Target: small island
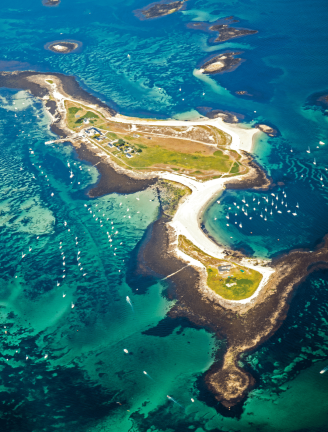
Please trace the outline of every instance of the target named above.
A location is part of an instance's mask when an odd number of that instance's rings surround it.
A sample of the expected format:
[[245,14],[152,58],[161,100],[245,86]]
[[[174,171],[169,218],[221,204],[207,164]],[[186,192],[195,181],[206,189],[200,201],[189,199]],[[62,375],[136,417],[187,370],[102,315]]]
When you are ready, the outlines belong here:
[[238,58],[233,57],[242,53],[240,52],[227,52],[216,56],[205,62],[200,68],[200,72],[204,74],[215,74],[220,73],[229,72],[237,68],[244,59]]
[[258,33],[256,30],[251,30],[240,28],[229,27],[229,25],[225,24],[221,24],[217,25],[214,25],[209,28],[212,32],[213,31],[219,32],[219,36],[216,38],[214,42],[222,42],[227,41],[234,38],[241,37]]
[[218,36],[209,42],[215,43],[224,42],[234,38],[244,37],[250,35],[258,33],[258,30],[253,30],[242,28],[230,27],[230,24],[240,22],[236,20],[231,16],[226,18],[220,19],[213,23],[195,22],[187,24],[187,28],[188,27],[192,29],[204,31],[208,33],[217,32]]
[[45,49],[49,50],[56,53],[66,54],[74,52],[78,50],[82,45],[83,44],[77,41],[56,41],[54,42],[48,43],[45,45]]
[[271,127],[264,124],[255,124],[257,125],[253,126],[257,128],[266,134],[271,137],[274,137],[278,135],[278,131],[275,129]]
[[51,7],[58,6],[60,4],[61,0],[43,0],[42,3],[43,5],[47,7]]
[[170,2],[169,3],[162,1],[151,4],[142,9],[135,10],[134,13],[140,20],[159,18],[171,14],[180,10],[185,6],[185,0],[180,0],[176,1]]
[[242,91],[236,91],[235,94],[245,96],[253,96],[253,95],[244,90],[240,90]]

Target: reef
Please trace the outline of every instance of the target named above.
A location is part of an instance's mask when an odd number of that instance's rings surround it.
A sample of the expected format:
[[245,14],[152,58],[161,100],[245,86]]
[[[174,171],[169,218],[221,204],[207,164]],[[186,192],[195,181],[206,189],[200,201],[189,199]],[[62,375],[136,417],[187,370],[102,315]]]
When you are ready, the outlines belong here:
[[235,56],[241,54],[241,52],[225,52],[214,57],[204,63],[200,67],[200,71],[204,74],[213,74],[220,73],[229,72],[236,69],[244,60],[240,58],[235,58]]
[[67,54],[76,51],[81,45],[81,43],[73,41],[57,41],[49,43],[45,44],[45,49],[47,49],[51,51],[56,53]]
[[325,91],[318,92],[313,94],[308,97],[304,105],[304,109],[309,109],[320,110],[326,117],[328,114],[328,90],[323,90]]
[[179,0],[168,3],[164,1],[153,3],[149,5],[142,9],[135,10],[134,13],[138,18],[142,20],[149,19],[153,19],[163,17],[183,9],[185,6],[185,0]]

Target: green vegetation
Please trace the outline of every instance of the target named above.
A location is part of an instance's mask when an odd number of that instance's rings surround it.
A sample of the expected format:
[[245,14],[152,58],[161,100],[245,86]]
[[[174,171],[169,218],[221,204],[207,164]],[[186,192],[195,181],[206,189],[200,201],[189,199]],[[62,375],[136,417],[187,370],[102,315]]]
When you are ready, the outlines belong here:
[[82,110],[81,108],[75,107],[70,107],[68,110],[69,114],[71,115],[75,115],[78,111]]
[[166,180],[159,180],[157,183],[160,189],[160,200],[162,209],[164,213],[170,216],[174,215],[178,206],[180,199],[187,194],[189,195],[191,191],[189,188],[181,184]]
[[239,164],[236,162],[235,162],[230,172],[231,174],[235,174],[239,172]]
[[220,151],[216,151],[212,156],[206,156],[176,152],[165,149],[159,146],[154,146],[150,147],[143,145],[135,144],[135,147],[143,149],[142,157],[134,158],[129,160],[129,165],[135,168],[140,168],[149,167],[160,164],[173,165],[182,168],[189,169],[216,170],[214,171],[228,172],[230,168],[230,163],[229,156],[225,155]]
[[[178,244],[181,250],[188,255],[196,259],[205,265],[207,272],[207,283],[208,287],[225,299],[232,300],[241,300],[250,297],[257,289],[262,279],[262,274],[254,270],[230,261],[218,259],[210,256],[199,249],[190,241],[185,237],[180,235]],[[230,266],[230,270],[221,273],[218,269],[219,266]]]
[[51,79],[45,81],[51,84],[53,84],[53,80],[49,80]]
[[[223,298],[233,300],[241,300],[250,297],[256,290],[262,278],[262,275],[254,270],[248,269],[243,270],[244,274],[240,274],[241,272],[240,268],[236,267],[233,268],[227,273],[232,275],[226,277],[226,275],[221,274],[216,267],[209,266],[207,269],[208,276],[207,283],[209,287]],[[221,264],[231,264],[227,262],[221,262]],[[246,275],[247,272],[247,279]]]

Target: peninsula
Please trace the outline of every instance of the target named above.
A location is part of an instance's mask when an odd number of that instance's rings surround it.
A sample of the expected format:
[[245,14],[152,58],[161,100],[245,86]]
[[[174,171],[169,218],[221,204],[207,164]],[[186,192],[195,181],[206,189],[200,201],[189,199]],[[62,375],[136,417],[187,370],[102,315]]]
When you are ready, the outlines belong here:
[[[196,325],[210,329],[217,337],[226,341],[226,352],[222,361],[215,361],[204,377],[204,382],[217,400],[227,407],[231,407],[243,399],[254,384],[255,379],[238,365],[238,360],[243,353],[254,349],[268,338],[281,324],[286,315],[293,290],[309,273],[320,267],[328,267],[328,239],[313,252],[297,251],[271,262],[245,256],[237,251],[227,250],[210,239],[202,228],[202,216],[205,208],[226,189],[269,189],[271,182],[250,155],[255,134],[263,133],[257,129],[247,129],[237,125],[224,123],[221,118],[200,118],[194,121],[154,120],[125,117],[82,89],[73,77],[52,73],[22,72],[1,72],[0,87],[22,89],[41,99],[51,118],[51,130],[58,136],[45,144],[58,145],[70,141],[80,157],[96,165],[101,175],[100,181],[89,193],[92,197],[112,192],[129,193],[151,187],[158,189],[162,210],[160,218],[153,223],[136,251],[136,272],[148,275],[159,274],[168,281],[168,295],[177,301],[168,314],[172,317],[185,317]],[[131,278],[131,286],[137,294],[142,295],[133,284]]]

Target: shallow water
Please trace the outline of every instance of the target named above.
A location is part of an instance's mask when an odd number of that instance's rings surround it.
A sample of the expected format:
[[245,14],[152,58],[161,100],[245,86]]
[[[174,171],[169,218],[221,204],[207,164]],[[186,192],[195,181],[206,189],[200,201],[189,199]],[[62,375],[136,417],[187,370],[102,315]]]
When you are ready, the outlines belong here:
[[[90,200],[84,191],[98,179],[97,169],[78,159],[69,144],[47,146],[43,143],[53,137],[48,128],[49,120],[40,103],[23,92],[2,89],[0,93],[0,195],[1,280],[0,291],[2,336],[0,393],[3,404],[0,426],[3,431],[101,430],[122,431],[252,430],[267,431],[325,430],[327,422],[327,376],[318,374],[327,357],[327,272],[314,273],[299,289],[286,320],[276,334],[255,352],[245,355],[241,362],[258,378],[258,388],[252,392],[238,418],[228,413],[219,414],[212,406],[210,396],[199,392],[199,377],[212,364],[214,351],[224,352],[224,343],[215,341],[207,331],[185,327],[185,322],[162,321],[172,304],[161,294],[166,285],[159,280],[146,290],[140,280],[141,295],[131,290],[125,279],[131,253],[149,225],[158,217],[157,195],[151,189],[127,197],[114,194]],[[227,191],[207,211],[204,221],[207,229],[222,243],[243,249],[252,254],[270,257],[296,247],[312,248],[327,233],[327,121],[321,111],[303,108],[310,94],[326,90],[327,62],[326,2],[232,2],[188,1],[187,10],[158,20],[140,22],[131,11],[144,6],[146,2],[64,1],[56,8],[45,8],[41,2],[28,3],[14,0],[1,11],[0,24],[3,36],[1,43],[1,69],[13,70],[18,68],[73,74],[85,88],[125,114],[156,117],[193,118],[201,106],[231,110],[245,115],[245,121],[270,123],[282,134],[276,138],[259,137],[255,149],[256,158],[280,186],[267,193]],[[185,25],[192,20],[212,21],[230,15],[238,17],[240,26],[260,30],[257,35],[236,39],[214,46],[205,33],[188,29]],[[241,50],[245,62],[232,73],[207,77],[197,75],[197,68],[204,57],[227,49]],[[82,41],[81,52],[63,56],[43,49],[46,43],[64,38]],[[270,216],[272,193],[279,196],[277,207]],[[235,95],[237,90],[246,90],[255,96],[248,99]],[[241,210],[242,205],[249,210],[247,217]],[[326,146],[317,146],[319,140],[326,141]],[[240,208],[232,213],[234,201]],[[126,300],[126,295],[131,299],[133,310]]]

